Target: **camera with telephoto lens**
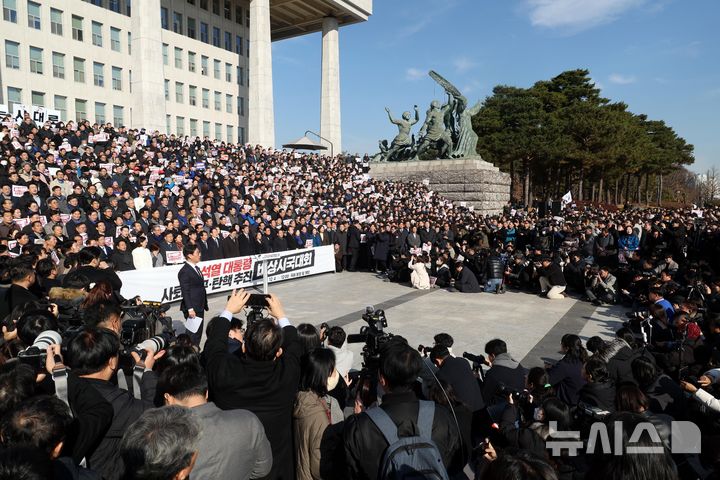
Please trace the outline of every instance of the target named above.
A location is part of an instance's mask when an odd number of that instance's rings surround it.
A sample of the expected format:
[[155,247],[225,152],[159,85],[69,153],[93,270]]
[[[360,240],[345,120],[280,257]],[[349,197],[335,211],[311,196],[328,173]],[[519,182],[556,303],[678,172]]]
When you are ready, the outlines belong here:
[[467,359],[473,363],[473,367],[484,365],[487,365],[487,360],[485,356],[481,354],[477,355],[468,352],[464,352],[463,354],[463,358]]
[[52,345],[60,345],[62,342],[62,337],[57,331],[51,330],[47,330],[40,333],[36,338],[33,345],[18,353],[18,360],[23,363],[32,366],[35,371],[39,373],[45,370],[45,363],[47,352],[47,348]]

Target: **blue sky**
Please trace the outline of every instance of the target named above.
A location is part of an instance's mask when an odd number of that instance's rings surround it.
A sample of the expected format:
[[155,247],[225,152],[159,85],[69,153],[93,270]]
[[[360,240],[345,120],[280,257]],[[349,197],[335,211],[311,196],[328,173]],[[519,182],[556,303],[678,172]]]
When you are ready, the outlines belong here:
[[[442,90],[426,74],[431,69],[436,70],[461,89],[471,101],[487,97],[497,83],[525,87],[569,69],[587,68],[608,99],[627,102],[631,111],[665,121],[695,147],[696,163],[691,169],[700,173],[720,162],[720,0],[374,0],[374,15],[365,23],[340,29],[342,128],[344,151],[374,154],[379,138],[392,139],[397,129],[388,122],[384,109],[387,105],[396,116],[418,103],[422,114],[433,98],[442,99]],[[319,130],[321,36],[315,34],[273,43],[276,138],[278,144],[300,137],[306,129]]]

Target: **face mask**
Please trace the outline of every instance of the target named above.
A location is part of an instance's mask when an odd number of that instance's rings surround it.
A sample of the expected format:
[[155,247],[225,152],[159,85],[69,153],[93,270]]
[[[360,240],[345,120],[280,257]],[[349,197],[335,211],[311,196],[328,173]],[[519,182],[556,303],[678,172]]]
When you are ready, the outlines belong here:
[[328,378],[327,387],[327,391],[331,391],[336,387],[339,382],[340,376],[337,370],[334,370],[332,375]]

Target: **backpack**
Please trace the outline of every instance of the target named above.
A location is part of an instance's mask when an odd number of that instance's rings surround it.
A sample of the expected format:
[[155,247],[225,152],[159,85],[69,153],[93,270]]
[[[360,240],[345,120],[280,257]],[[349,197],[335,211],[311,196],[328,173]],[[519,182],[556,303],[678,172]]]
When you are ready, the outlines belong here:
[[448,475],[438,448],[431,438],[435,406],[433,402],[427,401],[419,401],[418,425],[419,435],[399,438],[397,434],[397,427],[387,413],[380,407],[369,408],[366,412],[369,417],[382,433],[389,445],[383,456],[378,475],[378,480],[448,480]]

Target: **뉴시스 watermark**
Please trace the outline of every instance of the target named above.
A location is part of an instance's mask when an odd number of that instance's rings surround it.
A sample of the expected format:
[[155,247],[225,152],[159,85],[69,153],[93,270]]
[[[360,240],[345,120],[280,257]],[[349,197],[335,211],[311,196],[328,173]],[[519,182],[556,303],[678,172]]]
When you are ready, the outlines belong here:
[[[612,440],[607,424],[600,422],[594,422],[591,426],[586,446],[581,439],[580,432],[576,430],[562,431],[557,430],[557,421],[549,421],[550,439],[546,444],[553,456],[560,456],[563,450],[567,450],[570,456],[577,456],[585,446],[584,453],[591,454],[598,453],[618,455],[631,454],[663,454],[663,442],[654,424],[650,422],[638,423],[629,436],[627,444],[623,443],[623,423],[619,421],[614,422],[614,436]],[[699,427],[692,422],[684,421],[672,421],[671,426],[669,450],[673,454],[701,454],[701,435]],[[650,446],[645,443],[637,445],[642,435],[647,435],[654,446]]]

